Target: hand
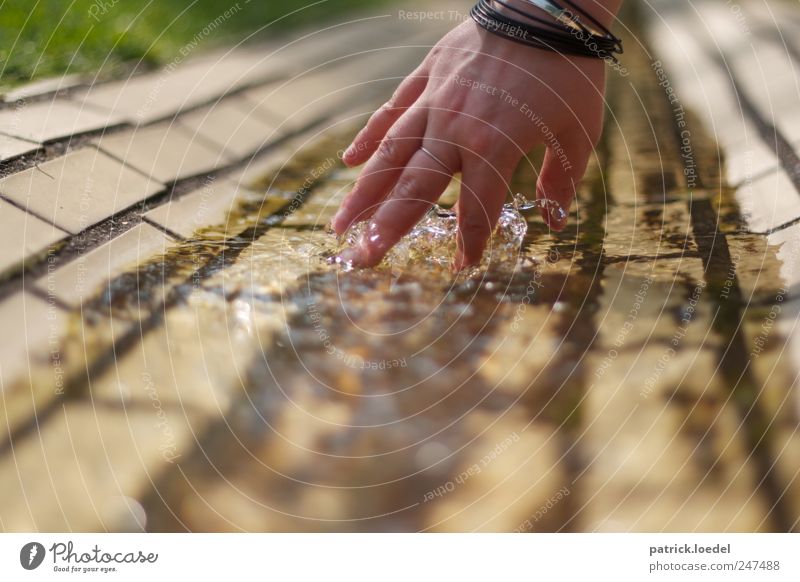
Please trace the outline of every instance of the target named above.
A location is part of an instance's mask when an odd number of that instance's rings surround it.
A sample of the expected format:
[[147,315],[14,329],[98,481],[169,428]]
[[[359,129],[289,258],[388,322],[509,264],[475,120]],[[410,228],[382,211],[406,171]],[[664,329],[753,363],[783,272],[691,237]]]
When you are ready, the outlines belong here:
[[[346,151],[343,160],[351,168],[369,160],[332,222],[334,230],[340,235],[355,223],[369,219],[369,225],[359,243],[344,256],[358,266],[373,266],[410,230],[444,191],[454,173],[461,171],[461,191],[457,206],[459,236],[454,268],[458,270],[479,262],[500,215],[513,173],[523,156],[539,143],[548,147],[537,185],[536,198],[549,198],[568,210],[602,129],[605,74],[604,62],[593,58],[565,56],[521,45],[488,33],[471,20],[455,28],[435,46],[418,69],[403,81],[390,101],[378,110]],[[558,231],[566,225],[542,211],[543,220]]]

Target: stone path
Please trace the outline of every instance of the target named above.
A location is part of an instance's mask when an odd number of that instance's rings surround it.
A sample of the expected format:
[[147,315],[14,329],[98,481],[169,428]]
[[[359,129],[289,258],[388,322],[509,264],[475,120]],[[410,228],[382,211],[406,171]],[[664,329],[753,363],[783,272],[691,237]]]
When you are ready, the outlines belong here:
[[[708,47],[739,19],[710,2],[693,3],[717,27],[702,35],[665,1],[658,18],[641,10],[626,18],[643,37],[626,37],[628,77],[610,73],[608,124],[581,190],[572,228],[553,235],[531,214],[524,256],[513,271],[490,269],[482,280],[464,281],[411,270],[341,273],[323,261],[336,244],[323,228],[358,173],[341,167],[335,154],[453,20],[410,21],[392,10],[321,32],[289,46],[239,47],[122,81],[11,100],[0,111],[0,320],[9,339],[0,346],[0,530],[251,531],[797,531],[800,505],[797,373],[795,243],[800,209],[796,184],[796,52],[788,48],[796,20],[784,18],[786,47],[778,48],[758,14],[748,12],[754,49],[728,46],[724,62]],[[516,175],[513,190],[531,192],[536,172],[527,164]],[[770,52],[762,81],[752,82],[752,60]]]

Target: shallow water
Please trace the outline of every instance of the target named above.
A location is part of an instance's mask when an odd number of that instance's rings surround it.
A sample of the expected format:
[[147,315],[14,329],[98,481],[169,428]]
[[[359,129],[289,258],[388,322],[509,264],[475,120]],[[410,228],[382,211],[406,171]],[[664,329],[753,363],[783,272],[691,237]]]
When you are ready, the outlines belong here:
[[[799,512],[800,488],[795,480],[798,416],[784,390],[792,382],[791,369],[782,357],[785,342],[777,328],[764,328],[780,296],[780,264],[763,238],[738,231],[738,209],[727,190],[686,191],[682,186],[680,152],[654,140],[650,114],[665,105],[657,83],[640,71],[639,86],[619,85],[610,94],[621,126],[609,125],[565,230],[556,234],[541,221],[541,210],[562,221],[563,208],[518,197],[506,206],[481,267],[455,276],[450,269],[455,251],[454,183],[444,198],[376,269],[352,269],[329,260],[364,233],[361,224],[339,241],[324,228],[358,173],[335,165],[309,183],[308,179],[351,136],[336,136],[293,156],[283,171],[260,178],[223,224],[204,229],[163,256],[114,279],[75,315],[75,332],[66,339],[89,361],[77,357],[67,390],[70,400],[135,416],[176,461],[142,468],[137,454],[114,455],[120,475],[144,475],[134,486],[149,530],[241,531],[561,531],[780,530]],[[522,165],[514,179],[514,190],[535,192],[535,167]],[[164,420],[152,409],[154,391],[172,437],[151,429]],[[715,153],[696,133],[698,163]],[[124,506],[104,526],[125,529]],[[96,332],[110,320],[118,326],[112,339]],[[119,497],[110,485],[107,503]],[[703,178],[713,184],[713,166]]]

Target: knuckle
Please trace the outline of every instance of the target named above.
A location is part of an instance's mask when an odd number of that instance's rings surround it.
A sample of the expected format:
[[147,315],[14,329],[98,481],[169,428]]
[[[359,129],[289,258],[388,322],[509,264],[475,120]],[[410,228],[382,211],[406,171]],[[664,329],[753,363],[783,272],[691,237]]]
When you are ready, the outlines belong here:
[[392,113],[396,107],[397,99],[397,92],[395,92],[390,99],[383,104],[379,109],[377,113],[384,116]]
[[448,101],[439,101],[447,105],[441,105],[435,112],[437,122],[445,127],[450,126],[454,123],[464,123],[466,119],[461,111],[461,104],[452,99]]
[[472,154],[484,159],[489,158],[496,154],[501,146],[501,142],[498,138],[496,133],[483,131],[473,131],[468,134],[464,141],[464,147]]
[[380,161],[391,166],[396,166],[399,162],[398,141],[390,136],[387,136],[380,144],[376,153]]
[[431,63],[437,61],[441,57],[442,53],[442,47],[437,44],[430,50],[426,58],[426,62]]
[[389,101],[382,105],[371,115],[369,120],[365,129],[369,129],[375,124],[381,123],[382,119],[389,115],[391,111],[392,107]]
[[394,190],[394,197],[400,200],[412,201],[418,199],[417,190],[417,183],[415,179],[410,177],[401,177],[396,184]]

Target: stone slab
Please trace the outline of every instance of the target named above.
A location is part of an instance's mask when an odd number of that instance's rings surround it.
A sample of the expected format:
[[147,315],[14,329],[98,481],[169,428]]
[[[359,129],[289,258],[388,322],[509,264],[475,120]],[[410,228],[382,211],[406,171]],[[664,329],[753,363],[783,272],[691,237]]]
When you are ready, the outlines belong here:
[[44,143],[58,139],[107,128],[123,122],[120,116],[60,99],[56,99],[48,102],[27,103],[21,102],[18,106],[0,111],[0,126],[5,134],[39,143]]
[[736,197],[741,207],[743,215],[747,218],[749,229],[755,232],[764,232],[800,218],[800,197],[794,185],[784,170],[779,169],[751,182],[746,182],[736,190]]
[[75,234],[153,195],[163,188],[162,184],[141,175],[91,147],[87,147],[0,180],[0,193],[70,233]]
[[[240,202],[246,199],[254,201],[258,195],[238,187],[234,182],[223,180],[216,182],[209,182],[199,189],[148,212],[145,217],[149,220],[189,239],[197,230],[211,226],[219,227],[220,231],[231,236],[237,235],[245,227],[239,226],[235,212]],[[260,214],[265,216],[287,204],[287,200],[266,199],[258,208]]]
[[785,287],[790,290],[790,295],[793,299],[797,297],[800,292],[800,223],[798,223],[770,234],[768,238],[769,244],[778,246],[777,257],[782,263],[780,270],[780,275],[784,280]]
[[74,74],[63,76],[43,79],[22,85],[7,92],[3,96],[3,100],[7,102],[14,102],[53,93],[64,89],[73,88],[91,80],[85,76],[80,74]]
[[757,135],[754,139],[726,148],[725,170],[725,176],[729,185],[736,187],[760,177],[766,172],[777,167],[779,163],[774,147],[767,146]]
[[118,134],[106,136],[96,142],[97,147],[145,174],[161,182],[168,183],[181,179],[205,173],[230,163],[232,159],[218,146],[207,142],[190,131],[172,123],[164,122],[155,125],[137,128]]
[[57,270],[37,280],[36,287],[59,298],[63,302],[74,307],[80,307],[83,302],[96,295],[101,289],[102,284],[125,270],[136,265],[158,253],[166,251],[171,243],[167,236],[153,226],[146,224],[139,224],[116,238],[65,265]]
[[67,233],[55,226],[48,224],[8,203],[7,201],[0,199],[0,279],[3,272],[17,266],[45,250],[50,245],[66,237]]
[[172,118],[180,112],[218,99],[227,93],[241,87],[262,81],[274,75],[271,66],[265,62],[265,58],[255,50],[242,48],[229,51],[218,51],[200,58],[174,60],[161,70],[120,81],[96,85],[85,90],[76,92],[76,100],[112,111],[130,123],[145,124],[160,120]]
[[187,127],[193,132],[220,145],[233,157],[237,159],[243,159],[284,135],[275,130],[275,125],[268,123],[248,109],[241,98],[234,97],[186,114],[179,118],[179,122]]
[[243,95],[249,102],[247,108],[262,116],[267,121],[279,124],[279,128],[297,130],[339,112],[344,108],[351,109],[357,104],[369,101],[379,94],[388,97],[407,74],[413,71],[428,51],[425,47],[388,48],[368,55],[351,56],[335,64],[310,70],[287,81],[246,91]]
[[68,319],[67,314],[51,303],[25,292],[19,292],[0,302],[0,319],[4,335],[15,340],[0,342],[0,432],[0,444],[7,442],[9,433],[26,421],[32,418],[38,409],[55,399],[63,388],[63,358],[59,346],[59,339],[65,331]]
[[82,402],[67,405],[57,411],[29,438],[14,443],[14,454],[4,456],[0,462],[0,490],[4,491],[0,505],[0,522],[5,532],[50,532],[143,531],[146,517],[138,501],[162,472],[175,468],[176,459],[186,454],[193,441],[192,431],[201,432],[202,422],[193,423],[184,411],[170,411],[167,425],[154,407],[128,408],[103,406]]
[[0,161],[4,161],[12,159],[28,153],[34,152],[40,149],[40,145],[27,141],[0,134]]

